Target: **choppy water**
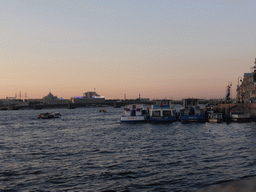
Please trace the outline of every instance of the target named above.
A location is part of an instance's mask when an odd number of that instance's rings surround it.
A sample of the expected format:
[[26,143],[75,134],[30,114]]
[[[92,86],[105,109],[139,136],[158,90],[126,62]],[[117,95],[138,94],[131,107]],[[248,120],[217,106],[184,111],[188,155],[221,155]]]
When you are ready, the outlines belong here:
[[[120,124],[120,116],[123,109],[105,108],[107,113],[99,113],[99,108],[79,108],[81,109],[35,110],[13,111],[0,111],[0,191],[112,191],[189,191],[232,180],[256,175],[256,122],[247,123],[213,124],[208,123],[198,124],[182,124],[178,122],[170,124]],[[38,114],[46,111],[59,112],[63,115],[60,119],[37,119]]]

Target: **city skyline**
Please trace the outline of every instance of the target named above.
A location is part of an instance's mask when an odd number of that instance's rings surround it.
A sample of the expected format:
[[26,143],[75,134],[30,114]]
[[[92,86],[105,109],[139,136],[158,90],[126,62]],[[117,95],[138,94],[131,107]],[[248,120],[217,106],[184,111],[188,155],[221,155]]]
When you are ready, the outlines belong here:
[[13,97],[21,92],[23,97],[26,92],[28,98],[42,98],[50,92],[59,97],[66,99],[77,96],[82,96],[84,92],[96,90],[99,95],[103,95],[107,99],[123,99],[125,94],[127,99],[137,99],[140,93],[142,98],[158,99],[171,98],[176,100],[190,97],[199,98],[225,98],[226,88],[231,81],[231,97],[235,97],[238,78],[249,72],[255,61],[255,45],[256,30],[254,26],[256,21],[254,9],[256,2],[251,0],[242,1],[181,1],[175,0],[149,1],[112,1],[108,0],[102,1],[77,1],[57,0],[53,1],[1,0],[0,5],[1,9],[0,14],[0,60],[1,68],[0,73],[1,85],[0,98]]

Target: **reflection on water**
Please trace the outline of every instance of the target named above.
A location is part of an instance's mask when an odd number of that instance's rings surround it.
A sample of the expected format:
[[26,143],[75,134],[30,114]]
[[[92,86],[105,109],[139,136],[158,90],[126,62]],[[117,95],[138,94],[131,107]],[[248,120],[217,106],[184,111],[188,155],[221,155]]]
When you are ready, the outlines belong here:
[[123,109],[106,108],[107,113],[99,113],[99,108],[79,108],[74,110],[62,109],[57,109],[63,116],[58,119],[37,119],[38,112],[42,113],[48,110],[1,111],[0,137],[0,174],[1,190],[25,191],[50,190],[63,191],[67,190],[74,191],[102,191],[106,190],[123,191],[185,191],[197,189],[211,185],[241,178],[255,175],[256,155],[256,123],[224,123],[218,124],[202,123],[182,124],[178,122],[170,124],[121,124],[119,120]]

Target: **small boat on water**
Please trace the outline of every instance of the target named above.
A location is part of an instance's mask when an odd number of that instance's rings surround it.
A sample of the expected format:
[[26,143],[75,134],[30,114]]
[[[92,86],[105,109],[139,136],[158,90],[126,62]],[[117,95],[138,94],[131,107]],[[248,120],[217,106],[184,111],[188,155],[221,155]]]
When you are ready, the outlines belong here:
[[238,122],[246,122],[250,121],[250,115],[249,113],[245,113],[240,111],[231,111],[230,113],[230,117],[231,121]]
[[206,117],[204,109],[202,109],[200,108],[198,103],[199,101],[199,99],[198,99],[188,98],[190,99],[185,99],[183,100],[183,104],[184,108],[180,110],[180,117],[179,117],[181,122],[185,123],[194,122],[206,122]]
[[208,121],[211,123],[220,123],[224,120],[223,119],[222,113],[216,113],[212,111],[209,111],[208,114]]
[[38,115],[38,119],[49,119],[54,118],[58,118],[62,115],[58,112],[53,113],[51,112],[52,113],[47,112],[46,113],[42,113]]
[[98,111],[100,112],[106,112],[106,110],[102,109],[100,110]]
[[132,105],[127,105],[124,109],[123,113],[121,117],[121,122],[129,123],[140,122],[147,122],[149,115],[149,109],[148,107],[143,105],[144,104],[130,104]]
[[176,121],[176,110],[172,109],[171,106],[172,105],[162,105],[162,103],[159,104],[161,105],[152,105],[150,110],[150,114],[149,121],[151,123],[171,123],[175,121]]

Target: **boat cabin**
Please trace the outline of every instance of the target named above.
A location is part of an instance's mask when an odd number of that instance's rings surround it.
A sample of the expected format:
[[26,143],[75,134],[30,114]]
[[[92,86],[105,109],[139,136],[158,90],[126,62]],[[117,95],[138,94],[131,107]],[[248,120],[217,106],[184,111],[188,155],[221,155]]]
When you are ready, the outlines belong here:
[[209,112],[208,115],[208,119],[222,119],[223,117],[222,113],[217,113]]
[[159,106],[161,105],[152,105],[150,112],[150,117],[160,117],[173,116],[177,115],[175,113],[176,111],[172,109],[171,108],[169,105]]
[[192,107],[192,106],[197,108],[198,106],[199,108],[199,99],[196,99],[190,98],[188,99],[184,99],[183,101],[183,105],[185,108],[189,108]]
[[146,108],[146,107],[142,105],[135,104],[133,105],[129,105],[125,107],[123,112],[123,116],[136,116],[147,115],[149,110],[149,108]]
[[204,114],[204,109],[201,109],[199,106],[199,99],[196,99],[191,98],[187,99],[184,99],[183,101],[183,105],[184,109],[180,110],[181,115],[199,115]]

